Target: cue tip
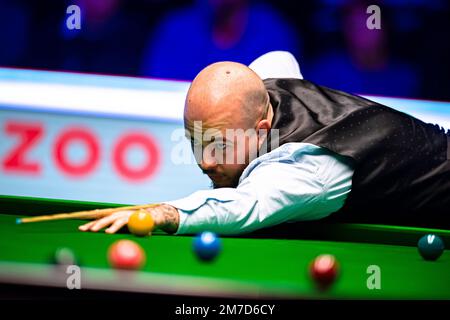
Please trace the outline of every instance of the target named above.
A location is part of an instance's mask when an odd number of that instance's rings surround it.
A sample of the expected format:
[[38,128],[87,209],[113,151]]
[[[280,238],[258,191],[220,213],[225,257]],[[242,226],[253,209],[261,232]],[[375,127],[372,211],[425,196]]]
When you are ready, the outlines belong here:
[[22,219],[21,218],[17,218],[16,220],[16,224],[21,224],[22,223]]

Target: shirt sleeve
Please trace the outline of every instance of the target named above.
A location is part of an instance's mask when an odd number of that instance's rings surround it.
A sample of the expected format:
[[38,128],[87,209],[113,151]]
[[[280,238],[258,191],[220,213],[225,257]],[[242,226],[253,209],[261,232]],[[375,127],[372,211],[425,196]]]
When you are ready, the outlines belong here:
[[252,62],[249,66],[261,79],[276,78],[290,78],[303,79],[303,75],[301,74],[300,67],[297,61],[293,55],[289,52],[285,51],[271,51],[259,57]]
[[347,194],[350,190],[352,171],[350,167],[333,155],[316,153],[318,152],[294,152],[277,159],[269,159],[260,163],[246,178],[241,181],[237,188],[223,188],[199,191],[185,198],[167,203],[177,208],[180,215],[180,222],[177,234],[192,234],[207,230],[222,234],[236,234],[249,232],[258,229],[279,224],[283,222],[320,219],[339,209],[343,204]]

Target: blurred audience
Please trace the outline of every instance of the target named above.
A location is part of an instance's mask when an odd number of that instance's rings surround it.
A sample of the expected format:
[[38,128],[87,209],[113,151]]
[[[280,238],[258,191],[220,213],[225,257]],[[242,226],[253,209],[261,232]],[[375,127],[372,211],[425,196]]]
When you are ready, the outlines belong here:
[[148,76],[192,80],[199,71],[208,64],[222,60],[231,60],[247,64],[260,55],[273,50],[286,50],[298,55],[300,37],[284,18],[272,7],[268,4],[254,4],[250,1],[244,0],[197,0],[193,6],[172,12],[159,23],[148,43],[143,60],[141,73]]
[[[449,81],[449,66],[450,42],[448,38],[450,27],[450,3],[438,0],[416,0],[412,2],[385,0],[380,2],[382,30],[366,29],[367,7],[373,1],[359,0],[321,0],[312,2],[263,0],[67,0],[0,0],[0,66],[146,76],[190,80],[205,66],[218,60],[232,60],[247,64],[257,57],[269,51],[280,50],[292,52],[298,60],[305,78],[326,86],[356,93],[431,99],[450,100]],[[68,30],[65,23],[67,18],[66,8],[73,3],[81,7],[81,30]]]
[[20,65],[23,61],[27,47],[28,37],[27,31],[29,27],[29,16],[23,5],[20,1],[6,0],[0,0],[0,65]]
[[106,73],[134,74],[138,68],[140,56],[142,48],[142,30],[136,18],[128,14],[122,7],[122,0],[77,0],[73,3],[80,7],[82,14],[82,26],[81,30],[69,30],[65,27],[65,23],[61,23],[61,32],[63,39],[61,68],[67,70],[95,70],[95,72]]
[[393,56],[389,49],[387,35],[389,27],[386,16],[382,16],[381,29],[368,29],[365,22],[369,16],[366,12],[368,5],[364,2],[352,1],[349,5],[344,7],[341,28],[344,38],[344,46],[324,49],[322,54],[310,64],[302,66],[306,78],[330,87],[354,93],[396,96],[414,96],[419,88],[419,79],[417,70],[405,60]]

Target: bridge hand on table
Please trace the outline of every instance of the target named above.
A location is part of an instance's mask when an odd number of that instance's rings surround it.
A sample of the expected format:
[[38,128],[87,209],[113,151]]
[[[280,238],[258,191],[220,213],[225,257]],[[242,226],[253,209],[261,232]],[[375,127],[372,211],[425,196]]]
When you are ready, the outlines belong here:
[[[84,224],[79,227],[79,231],[87,231],[96,232],[107,227],[105,232],[111,234],[115,233],[127,224],[130,218],[137,210],[125,210],[112,213],[112,214]],[[178,210],[170,205],[164,204],[154,207],[145,209],[152,217],[154,225],[152,229],[161,229],[169,233],[174,233],[178,229],[179,219]]]

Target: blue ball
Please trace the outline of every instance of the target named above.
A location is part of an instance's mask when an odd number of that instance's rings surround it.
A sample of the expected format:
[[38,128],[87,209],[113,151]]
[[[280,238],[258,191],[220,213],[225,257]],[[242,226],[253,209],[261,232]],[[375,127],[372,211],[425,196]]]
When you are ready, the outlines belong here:
[[219,238],[215,233],[211,232],[203,232],[196,236],[193,243],[193,247],[194,251],[198,258],[204,261],[212,261],[220,253],[221,249],[221,242]]
[[444,243],[442,239],[438,236],[433,234],[427,234],[419,239],[418,244],[418,249],[421,256],[426,260],[436,260],[441,256],[444,251]]

